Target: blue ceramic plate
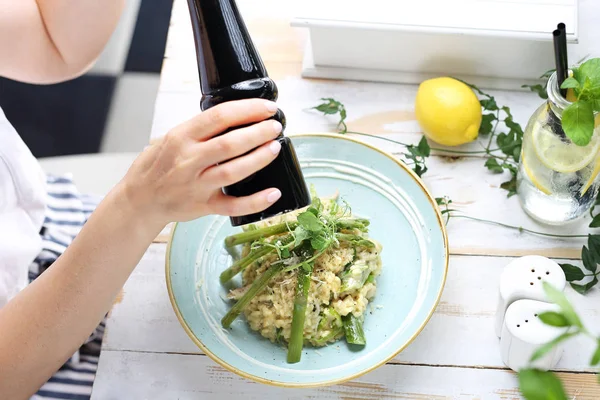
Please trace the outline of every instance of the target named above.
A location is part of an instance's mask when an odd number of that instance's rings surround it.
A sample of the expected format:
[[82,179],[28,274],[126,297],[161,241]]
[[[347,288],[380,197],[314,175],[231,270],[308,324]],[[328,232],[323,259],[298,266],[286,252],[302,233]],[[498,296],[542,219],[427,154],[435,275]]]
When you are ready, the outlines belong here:
[[339,189],[340,197],[349,201],[354,214],[371,219],[370,236],[382,244],[382,274],[377,278],[378,285],[372,314],[367,313],[364,326],[367,345],[359,351],[349,348],[343,340],[321,349],[305,348],[299,364],[286,363],[286,349],[271,342],[250,330],[243,317],[238,318],[230,330],[221,329],[220,321],[232,304],[225,299],[227,291],[219,282],[219,273],[233,262],[222,244],[225,236],[241,231],[230,226],[228,217],[211,216],[176,225],[167,250],[166,275],[169,294],[175,311],[183,327],[194,342],[211,358],[232,372],[263,383],[292,387],[306,387],[335,384],[357,377],[382,365],[403,350],[421,331],[431,316],[441,296],[448,268],[448,248],[445,227],[434,201],[419,178],[394,157],[362,142],[341,135],[321,134],[291,136],[307,181],[314,184],[320,196],[329,196]]

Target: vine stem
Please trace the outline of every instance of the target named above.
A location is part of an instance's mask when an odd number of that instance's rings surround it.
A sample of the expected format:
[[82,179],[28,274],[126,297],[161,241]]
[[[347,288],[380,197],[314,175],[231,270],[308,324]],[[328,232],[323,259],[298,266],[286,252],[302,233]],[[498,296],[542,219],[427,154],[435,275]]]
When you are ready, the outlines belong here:
[[451,218],[461,218],[475,221],[499,226],[504,227],[510,229],[517,230],[520,232],[524,232],[535,235],[548,237],[561,238],[587,238],[587,235],[565,235],[545,233],[532,230],[521,227],[518,227],[510,225],[495,221],[487,220],[469,216],[463,215],[452,215]]
[[[354,135],[370,137],[386,141],[407,147],[410,145],[405,143],[384,137],[365,133],[361,132],[351,131],[347,131],[344,133],[350,134],[354,134]],[[430,146],[431,150],[455,154],[488,154],[488,150],[474,151],[466,151],[445,149],[439,148],[431,147]],[[502,149],[498,148],[496,149],[489,150],[489,152],[499,151]]]

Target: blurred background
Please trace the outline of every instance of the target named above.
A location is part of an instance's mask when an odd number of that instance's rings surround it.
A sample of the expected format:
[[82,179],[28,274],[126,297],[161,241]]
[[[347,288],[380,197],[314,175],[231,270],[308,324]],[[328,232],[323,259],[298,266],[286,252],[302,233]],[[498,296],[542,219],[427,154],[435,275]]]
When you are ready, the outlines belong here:
[[121,20],[108,45],[93,69],[83,76],[70,82],[46,86],[25,84],[0,78],[0,105],[13,125],[36,157],[45,157],[78,154],[140,151],[148,142],[169,24],[173,0],[128,0]]

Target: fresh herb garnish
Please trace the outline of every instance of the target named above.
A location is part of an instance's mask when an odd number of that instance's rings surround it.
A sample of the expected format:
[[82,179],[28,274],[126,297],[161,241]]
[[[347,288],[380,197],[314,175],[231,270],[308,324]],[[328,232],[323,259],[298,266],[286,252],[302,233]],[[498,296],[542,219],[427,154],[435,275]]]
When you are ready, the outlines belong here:
[[[567,331],[550,342],[543,345],[536,350],[532,356],[530,362],[536,361],[555,348],[558,344],[577,336],[586,336],[597,342],[596,349],[589,362],[592,367],[600,364],[600,338],[591,333],[585,326],[564,294],[546,282],[543,283],[544,290],[548,299],[559,306],[560,312],[544,312],[538,316],[545,324],[557,327],[567,328]],[[567,399],[563,386],[559,378],[552,371],[542,371],[532,368],[528,368],[519,371],[519,382],[521,391],[526,400],[549,399]]]
[[585,146],[589,144],[593,135],[594,129],[594,112],[600,112],[600,58],[594,58],[585,62],[578,67],[572,69],[573,73],[571,77],[567,78],[561,85],[561,89],[572,89],[576,98],[562,113],[562,126],[565,133],[571,140],[574,143],[579,146]]

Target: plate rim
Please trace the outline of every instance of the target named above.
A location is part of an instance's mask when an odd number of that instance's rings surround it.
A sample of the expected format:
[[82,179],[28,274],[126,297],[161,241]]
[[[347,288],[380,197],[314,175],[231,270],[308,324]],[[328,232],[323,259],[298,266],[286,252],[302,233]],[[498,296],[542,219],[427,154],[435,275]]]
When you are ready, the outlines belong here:
[[165,274],[167,290],[172,307],[180,324],[194,344],[212,360],[230,372],[254,381],[276,387],[295,388],[311,388],[329,386],[346,382],[362,376],[386,364],[407,348],[425,328],[438,306],[446,284],[449,266],[449,250],[447,230],[440,210],[434,198],[420,177],[403,162],[391,153],[381,149],[363,140],[340,134],[315,132],[313,133],[301,133],[287,134],[286,136],[291,138],[298,137],[319,137],[346,140],[369,148],[380,153],[393,161],[402,169],[410,175],[424,193],[427,199],[433,206],[442,235],[444,244],[445,256],[442,281],[435,300],[424,321],[411,337],[388,357],[380,362],[373,365],[352,375],[327,381],[307,383],[289,383],[267,379],[245,372],[229,364],[210,351],[193,332],[182,315],[173,292],[170,271],[170,258],[173,239],[177,228],[180,222],[175,222],[170,234],[165,255]]

